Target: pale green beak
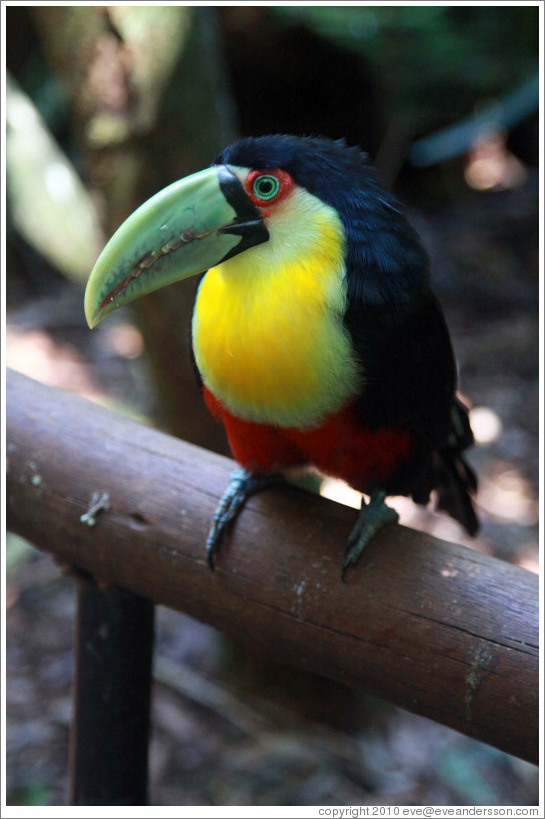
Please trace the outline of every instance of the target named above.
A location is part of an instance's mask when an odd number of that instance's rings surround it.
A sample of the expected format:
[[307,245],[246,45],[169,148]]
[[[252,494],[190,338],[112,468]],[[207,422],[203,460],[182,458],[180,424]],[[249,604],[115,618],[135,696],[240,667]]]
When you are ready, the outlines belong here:
[[252,246],[267,241],[269,235],[259,211],[249,200],[238,177],[226,165],[218,165],[179,180],[158,193],[136,210],[119,228],[105,247],[92,270],[85,292],[85,315],[91,329],[115,309],[151,292],[182,279],[201,273]]

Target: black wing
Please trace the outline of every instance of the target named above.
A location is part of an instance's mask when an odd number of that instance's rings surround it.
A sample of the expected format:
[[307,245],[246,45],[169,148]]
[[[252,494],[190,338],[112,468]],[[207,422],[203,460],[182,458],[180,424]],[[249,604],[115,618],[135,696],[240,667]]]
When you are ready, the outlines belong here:
[[433,294],[429,292],[413,301],[395,305],[364,305],[351,303],[344,319],[364,371],[364,383],[356,404],[362,423],[372,429],[382,427],[410,430],[418,444],[414,460],[401,466],[385,488],[388,494],[410,494],[417,503],[427,504],[432,490],[436,490],[439,507],[461,522],[471,535],[476,534],[478,523],[470,496],[476,492],[477,483],[475,475],[461,455],[474,441],[466,408],[456,396],[456,366],[449,334],[441,308]]

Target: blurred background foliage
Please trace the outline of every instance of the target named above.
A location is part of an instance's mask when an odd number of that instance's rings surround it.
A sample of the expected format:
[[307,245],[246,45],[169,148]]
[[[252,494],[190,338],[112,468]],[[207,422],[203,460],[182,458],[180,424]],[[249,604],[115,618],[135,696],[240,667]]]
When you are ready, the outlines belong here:
[[[141,137],[152,142],[160,105],[168,106],[179,138],[169,145],[169,152],[188,153],[203,136],[202,120],[197,114],[203,95],[199,83],[202,65],[215,65],[224,87],[215,89],[215,104],[223,105],[216,141],[221,147],[222,129],[226,136],[272,132],[321,133],[360,145],[379,161],[385,177],[392,182],[403,169],[412,142],[502,99],[538,73],[538,7],[524,5],[430,6],[260,6],[217,7],[201,43],[200,60],[196,54],[176,86],[168,83],[187,44],[189,29],[210,12],[184,7],[103,7],[60,12],[26,7],[8,8],[7,67],[24,93],[79,174],[87,177],[84,148],[103,148]],[[518,122],[511,137],[526,161],[537,163],[537,92],[535,88],[527,113],[534,113],[533,122]],[[74,99],[74,72],[91,74],[90,54],[76,52],[82,44],[103,52],[79,99]],[[17,211],[17,189],[24,174],[23,163],[8,162],[12,208]],[[109,86],[100,116],[91,116],[85,107],[96,103],[97,92],[91,88],[102,80]],[[109,40],[126,45],[121,57]],[[76,127],[87,115],[85,138]],[[24,231],[24,216],[17,215],[17,225]],[[10,93],[7,111],[17,104]],[[40,177],[32,167],[31,175],[38,185]],[[199,123],[195,133],[191,131],[191,119]],[[215,106],[213,102],[206,111],[209,118]]]
[[54,271],[84,279],[104,233],[109,234],[142,198],[176,178],[209,162],[215,150],[237,135],[273,132],[316,133],[345,138],[369,151],[387,184],[422,205],[439,200],[460,181],[460,166],[448,161],[469,155],[484,127],[462,134],[443,164],[415,177],[410,148],[419,139],[485,110],[491,111],[492,125],[503,100],[519,89],[529,88],[518,121],[511,122],[506,145],[525,163],[537,165],[538,51],[538,7],[519,4],[509,7],[486,4],[474,6],[248,6],[207,8],[146,6],[81,8],[13,7],[7,8],[7,164],[9,230],[8,297],[16,298],[22,277],[37,287],[35,250]]
[[475,6],[447,6],[424,4],[417,6],[298,7],[289,6],[279,10],[283,18],[305,22],[319,35],[328,38],[368,60],[375,70],[386,98],[386,107],[391,118],[401,117],[412,134],[421,135],[464,116],[484,99],[501,96],[536,71],[538,55],[537,28],[537,9],[526,6],[503,7],[486,4]]
[[[478,407],[472,418],[480,444],[473,457],[482,480],[483,539],[472,545],[535,570],[537,563],[537,359],[539,83],[538,5],[468,5],[372,6],[10,6],[6,8],[7,308],[8,364],[50,384],[66,388],[152,422],[189,440],[225,453],[223,433],[203,409],[186,343],[195,284],[189,281],[147,297],[91,335],[84,322],[82,291],[88,273],[106,238],[140,202],[170,182],[210,163],[216,151],[238,136],[282,132],[340,137],[367,150],[386,184],[404,201],[432,256],[435,283],[453,329],[463,383]],[[364,702],[365,737],[356,756],[318,754],[288,730],[232,752],[233,738],[224,706],[206,723],[167,690],[157,707],[154,776],[163,804],[365,804],[532,804],[537,788],[532,768],[468,740],[458,743],[426,723]],[[8,537],[8,605],[11,617],[10,780],[12,804],[62,804],[69,711],[69,646],[72,612],[69,585],[23,541]],[[225,644],[219,652],[209,631],[171,612],[160,613],[158,647],[209,676],[225,674]],[[293,690],[293,708],[356,734],[361,725],[362,702],[342,689],[292,677],[280,672]],[[231,664],[247,673],[243,688],[261,690],[271,668],[259,671],[232,646]],[[460,536],[444,522],[402,507],[402,519],[447,538]],[[55,628],[36,627],[46,608]],[[54,714],[44,728],[44,714]]]

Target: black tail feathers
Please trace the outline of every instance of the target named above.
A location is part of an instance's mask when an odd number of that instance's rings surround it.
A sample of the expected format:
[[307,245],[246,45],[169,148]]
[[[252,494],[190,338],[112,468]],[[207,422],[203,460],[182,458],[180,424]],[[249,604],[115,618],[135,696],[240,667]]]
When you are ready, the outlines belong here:
[[448,513],[462,524],[470,536],[474,536],[479,528],[479,523],[472,500],[477,488],[477,481],[475,473],[468,465],[460,453],[449,449],[445,449],[434,453],[434,482],[438,497],[437,508]]
[[472,499],[477,490],[477,478],[473,470],[464,459],[462,452],[475,443],[466,407],[456,397],[451,414],[451,429],[446,444],[432,453],[425,476],[412,496],[417,503],[428,503],[431,490],[435,490],[437,494],[437,508],[446,512],[461,523],[470,535],[474,536],[479,528],[479,523]]

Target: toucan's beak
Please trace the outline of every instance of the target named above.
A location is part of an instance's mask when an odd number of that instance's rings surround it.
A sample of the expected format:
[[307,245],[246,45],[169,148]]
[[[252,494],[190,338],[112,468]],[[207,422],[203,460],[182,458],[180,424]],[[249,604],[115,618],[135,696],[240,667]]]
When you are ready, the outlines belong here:
[[252,246],[267,241],[269,236],[260,213],[247,197],[237,176],[226,165],[218,165],[184,178],[159,192],[140,207],[123,223],[107,244],[92,270],[85,293],[85,314],[91,329],[116,308],[176,281],[201,273]]

